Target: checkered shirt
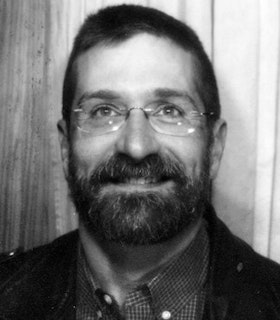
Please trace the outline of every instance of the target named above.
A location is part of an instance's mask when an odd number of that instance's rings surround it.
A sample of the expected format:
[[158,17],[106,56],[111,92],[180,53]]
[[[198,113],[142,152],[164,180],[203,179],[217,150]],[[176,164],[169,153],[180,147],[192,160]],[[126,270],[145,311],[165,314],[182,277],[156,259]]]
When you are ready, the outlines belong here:
[[206,291],[206,280],[208,271],[209,255],[209,242],[205,224],[203,225],[195,238],[180,256],[174,259],[169,265],[150,281],[129,293],[126,299],[123,310],[122,315],[113,297],[98,288],[87,263],[83,250],[79,251],[77,286],[77,308],[76,319],[79,320],[101,319],[105,320],[118,319],[141,320],[145,319],[150,320],[160,319],[165,320],[179,320],[183,319],[198,320],[202,320]]

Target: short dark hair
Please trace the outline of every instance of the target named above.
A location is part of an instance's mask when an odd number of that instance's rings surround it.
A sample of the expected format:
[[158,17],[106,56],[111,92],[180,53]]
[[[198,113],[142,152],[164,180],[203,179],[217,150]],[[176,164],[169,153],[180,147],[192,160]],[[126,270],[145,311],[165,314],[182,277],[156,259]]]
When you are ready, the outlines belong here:
[[70,122],[71,108],[75,94],[76,84],[76,74],[73,67],[77,57],[89,49],[99,44],[117,44],[126,40],[139,33],[148,33],[156,36],[170,39],[179,46],[185,50],[193,54],[195,66],[198,73],[198,83],[196,83],[198,92],[207,112],[215,112],[214,120],[220,117],[220,105],[217,85],[213,69],[210,61],[198,37],[190,27],[176,19],[156,9],[135,5],[120,5],[118,6],[112,6],[102,9],[95,14],[89,15],[80,29],[75,39],[66,70],[63,88],[63,116],[69,128]]

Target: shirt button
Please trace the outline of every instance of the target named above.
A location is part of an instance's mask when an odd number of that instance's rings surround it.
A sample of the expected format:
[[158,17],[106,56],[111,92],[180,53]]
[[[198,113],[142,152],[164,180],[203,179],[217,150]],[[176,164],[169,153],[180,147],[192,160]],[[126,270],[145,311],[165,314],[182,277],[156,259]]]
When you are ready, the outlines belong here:
[[161,315],[162,319],[167,320],[171,318],[171,313],[168,311],[163,311]]
[[104,297],[105,302],[110,305],[112,304],[112,299],[109,295],[105,294]]
[[99,309],[96,314],[97,314],[98,319],[102,319],[102,313]]
[[241,261],[237,266],[237,271],[240,272],[241,272],[243,268],[243,264]]

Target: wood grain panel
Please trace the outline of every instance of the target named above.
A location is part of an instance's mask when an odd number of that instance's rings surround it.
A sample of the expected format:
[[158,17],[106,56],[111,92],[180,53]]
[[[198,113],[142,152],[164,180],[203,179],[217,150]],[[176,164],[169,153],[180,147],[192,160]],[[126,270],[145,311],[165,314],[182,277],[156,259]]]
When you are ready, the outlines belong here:
[[2,1],[1,6],[1,45],[4,49],[1,55],[1,74],[5,75],[1,85],[1,188],[0,192],[1,202],[1,234],[2,238],[1,245],[3,250],[20,245],[26,247],[33,246],[35,238],[38,243],[43,242],[54,236],[55,225],[53,204],[49,200],[51,191],[49,169],[50,160],[49,143],[47,136],[48,129],[46,125],[44,90],[45,83],[44,74],[45,54],[45,3],[41,1]]

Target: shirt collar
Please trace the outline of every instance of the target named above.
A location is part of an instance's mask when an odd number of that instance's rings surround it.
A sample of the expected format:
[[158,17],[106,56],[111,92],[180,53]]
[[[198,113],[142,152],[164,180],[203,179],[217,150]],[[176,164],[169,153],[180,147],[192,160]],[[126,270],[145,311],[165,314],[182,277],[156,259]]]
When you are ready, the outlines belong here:
[[[155,309],[156,315],[161,314],[162,310],[169,309],[174,315],[192,299],[195,294],[205,286],[207,277],[209,258],[209,242],[206,227],[206,223],[203,223],[196,236],[185,250],[170,263],[156,276],[146,284],[143,285],[132,292],[127,297],[126,302],[126,306],[130,306],[143,304],[150,300]],[[98,287],[98,283],[93,277],[81,245],[78,255],[78,275],[77,279],[78,301],[78,305],[81,303],[92,306],[92,308],[98,308],[99,302],[95,294]],[[82,295],[82,299],[78,298]]]

